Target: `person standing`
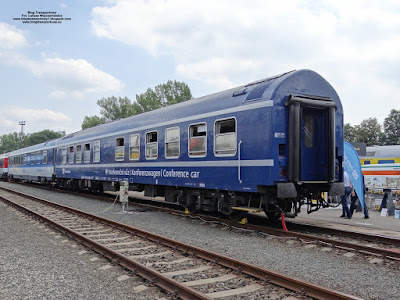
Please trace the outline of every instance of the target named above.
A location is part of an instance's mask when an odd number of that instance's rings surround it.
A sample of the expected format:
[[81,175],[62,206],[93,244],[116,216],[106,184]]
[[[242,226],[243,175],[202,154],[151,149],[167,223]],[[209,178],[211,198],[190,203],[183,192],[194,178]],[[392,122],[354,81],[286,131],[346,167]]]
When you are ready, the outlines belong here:
[[[351,196],[351,203],[350,210],[351,216],[352,216],[356,207],[356,204],[355,204],[358,198],[358,196],[354,189],[352,189]],[[368,209],[366,204],[364,200],[363,214],[364,212],[364,219],[368,219],[369,217]],[[364,175],[362,175],[363,190],[364,196],[365,194],[365,188]]]
[[342,198],[342,213],[341,217],[344,218],[351,219],[351,214],[349,208],[347,204],[348,196],[351,194],[352,190],[352,185],[348,175],[346,171],[344,169],[343,178],[345,190],[345,193],[343,197]]

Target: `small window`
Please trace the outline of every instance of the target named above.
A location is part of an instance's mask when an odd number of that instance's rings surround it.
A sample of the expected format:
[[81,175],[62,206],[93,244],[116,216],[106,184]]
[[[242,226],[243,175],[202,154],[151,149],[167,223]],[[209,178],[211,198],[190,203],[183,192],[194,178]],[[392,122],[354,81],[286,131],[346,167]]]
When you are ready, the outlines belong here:
[[88,143],[84,145],[84,162],[86,163],[90,162],[91,157],[90,148],[90,144]]
[[95,141],[93,144],[93,161],[95,162],[99,162],[100,160],[100,141]]
[[124,159],[124,138],[117,138],[116,141],[115,156],[115,160],[119,161],[123,161]]
[[43,158],[43,164],[47,164],[47,150],[45,150],[42,152]]
[[230,156],[236,154],[237,136],[236,129],[236,121],[233,117],[229,119],[215,121],[215,136],[214,151],[216,156]]
[[310,148],[314,147],[313,146],[314,125],[314,118],[312,114],[310,113],[306,113],[304,117],[304,143],[305,147]]
[[[37,153],[36,151],[36,163],[39,164],[40,164],[41,160],[41,154],[39,150]],[[23,160],[23,157],[22,158]]]
[[146,133],[146,159],[157,159],[158,155],[158,146],[157,133],[155,130],[154,132],[150,132]]
[[81,163],[82,159],[82,147],[81,145],[77,145],[76,148],[76,163]]
[[178,158],[180,154],[180,130],[177,126],[176,128],[170,128],[166,129],[165,134],[165,157],[168,158]]
[[68,155],[68,159],[69,163],[74,163],[74,148],[75,147],[71,146],[70,145]]
[[67,152],[66,147],[63,147],[61,151],[62,155],[62,164],[66,164],[67,160]]
[[206,155],[207,147],[207,139],[206,135],[207,131],[207,127],[205,123],[200,123],[202,124],[191,125],[189,128],[189,156],[198,157],[203,157]]
[[364,163],[364,165],[370,164],[370,161],[369,160],[365,160]]
[[395,161],[390,159],[381,159],[383,160],[378,160],[378,164],[395,163]]
[[135,134],[130,136],[130,141],[129,150],[130,148],[129,159],[132,160],[138,160],[140,156],[140,138],[139,134]]
[[23,164],[26,165],[27,165],[28,161],[27,163],[27,156],[25,153],[23,156]]

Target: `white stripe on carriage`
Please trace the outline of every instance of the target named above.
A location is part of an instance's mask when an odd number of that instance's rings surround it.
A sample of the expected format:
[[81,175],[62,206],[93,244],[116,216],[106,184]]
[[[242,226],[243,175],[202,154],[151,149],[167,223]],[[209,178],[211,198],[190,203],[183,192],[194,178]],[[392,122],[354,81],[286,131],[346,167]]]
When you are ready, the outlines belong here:
[[[208,167],[238,167],[239,163],[238,160],[222,160],[218,161],[190,161],[184,162],[180,161],[172,162],[153,162],[131,163],[126,163],[98,164],[90,164],[68,165],[69,164],[61,165],[57,165],[55,169],[84,168],[121,168],[144,167]],[[240,160],[240,167],[270,167],[274,166],[274,159],[267,159],[263,160]]]

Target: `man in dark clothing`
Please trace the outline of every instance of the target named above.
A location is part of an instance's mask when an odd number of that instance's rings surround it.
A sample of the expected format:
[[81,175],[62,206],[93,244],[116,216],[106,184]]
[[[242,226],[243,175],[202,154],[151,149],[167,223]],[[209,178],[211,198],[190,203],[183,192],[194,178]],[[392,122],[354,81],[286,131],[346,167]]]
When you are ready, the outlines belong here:
[[[354,189],[353,189],[351,193],[351,201],[350,212],[352,217],[354,211],[356,207],[356,202],[358,198],[358,196]],[[364,200],[364,206],[363,210],[364,214],[364,219],[368,219],[369,217],[368,209],[366,204]],[[365,196],[365,188],[364,175],[362,175],[363,191]]]

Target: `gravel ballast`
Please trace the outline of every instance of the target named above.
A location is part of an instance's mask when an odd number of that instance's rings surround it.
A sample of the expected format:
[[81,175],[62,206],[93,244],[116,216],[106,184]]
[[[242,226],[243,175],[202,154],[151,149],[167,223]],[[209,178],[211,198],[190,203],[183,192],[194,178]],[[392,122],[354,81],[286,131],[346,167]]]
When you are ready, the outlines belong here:
[[[335,254],[333,250],[325,251],[320,247],[301,247],[283,242],[277,238],[266,237],[255,234],[243,234],[223,229],[219,226],[215,227],[197,220],[193,220],[155,211],[143,211],[139,209],[133,213],[121,214],[121,206],[117,203],[109,209],[111,203],[37,188],[1,182],[0,186],[4,186],[94,214],[206,249],[281,273],[366,299],[397,299],[400,292],[399,284],[400,272],[397,268],[392,270],[386,266],[371,263],[350,257]],[[35,255],[27,255],[27,245],[33,233],[25,228],[29,224],[23,224],[25,229],[7,228],[7,218],[17,218],[2,204],[0,208],[2,229],[0,235],[2,241],[10,235],[15,235],[14,244],[1,245],[2,262],[0,262],[0,299],[2,291],[9,290],[14,286],[21,285],[20,290],[30,289],[33,284],[27,284],[36,276],[35,272],[31,272],[23,266],[39,264],[41,260]],[[71,250],[61,247],[58,242],[56,249],[50,248],[42,249],[37,245],[35,250],[45,258],[66,259],[68,268],[64,268],[65,272],[62,278],[65,283],[66,289],[78,289],[80,297],[73,297],[79,294],[71,294],[71,298],[82,299],[139,299],[123,293],[123,289],[117,288],[113,285],[127,286],[127,283],[116,283],[115,277],[111,276],[109,284],[98,288],[99,282],[107,272],[102,273],[99,279],[99,272],[93,272],[87,259],[81,262],[76,253],[69,258]],[[60,277],[59,273],[51,269],[49,275],[46,286],[58,286],[57,282]],[[115,291],[112,297],[98,298],[98,291],[113,290],[113,286],[121,294],[117,296]],[[35,285],[31,298],[44,298],[41,290],[47,287]],[[35,235],[43,235],[39,230],[34,230]],[[82,271],[82,265],[90,269]],[[24,256],[22,262],[17,258]],[[48,238],[44,232],[44,239]],[[17,242],[21,238],[21,243]]]

